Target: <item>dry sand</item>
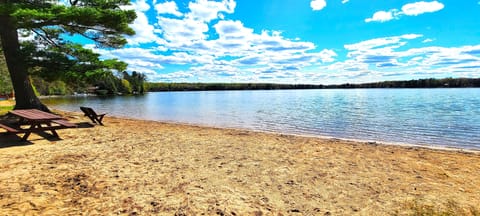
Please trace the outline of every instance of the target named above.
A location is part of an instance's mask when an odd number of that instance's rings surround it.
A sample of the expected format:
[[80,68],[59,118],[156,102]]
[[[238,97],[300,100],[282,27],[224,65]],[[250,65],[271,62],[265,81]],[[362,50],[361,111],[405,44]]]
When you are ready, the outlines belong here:
[[12,100],[0,100],[0,107],[14,106],[15,104],[16,103]]
[[[34,134],[29,139],[30,143],[19,143],[14,136],[0,136],[0,215],[216,215],[405,215],[428,211],[445,212],[451,211],[456,215],[478,215],[480,203],[480,154],[410,147],[370,144],[357,142],[263,133],[240,130],[214,128],[115,118],[106,116],[105,125],[90,127],[84,123],[77,129],[59,130],[61,140],[51,141]],[[73,122],[88,122],[79,113],[61,113]]]

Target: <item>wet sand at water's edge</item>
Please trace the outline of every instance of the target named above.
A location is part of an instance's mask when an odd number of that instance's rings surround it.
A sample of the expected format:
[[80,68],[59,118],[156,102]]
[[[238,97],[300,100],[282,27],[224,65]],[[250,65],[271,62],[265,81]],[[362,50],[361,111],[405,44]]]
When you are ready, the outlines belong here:
[[29,143],[18,143],[18,137],[0,135],[0,215],[95,215],[110,214],[133,215],[257,215],[389,215],[393,214],[406,215],[421,211],[453,211],[458,214],[471,215],[480,214],[480,154],[413,147],[386,145],[255,132],[116,118],[108,116],[104,119],[105,126],[90,126],[87,119],[79,113],[62,113],[72,122],[81,123],[80,128],[59,130],[60,140],[49,140],[34,134],[30,136]]

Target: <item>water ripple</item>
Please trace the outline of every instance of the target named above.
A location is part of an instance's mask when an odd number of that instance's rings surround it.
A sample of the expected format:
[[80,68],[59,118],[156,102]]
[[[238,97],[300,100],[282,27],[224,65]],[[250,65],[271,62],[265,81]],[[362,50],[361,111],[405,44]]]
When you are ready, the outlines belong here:
[[63,110],[78,111],[78,106],[90,106],[100,111],[107,112],[113,115],[133,117],[143,119],[180,122],[225,127],[235,127],[275,132],[325,136],[343,138],[430,145],[465,148],[480,149],[480,89],[370,89],[348,90],[305,90],[194,92],[172,92],[152,93],[137,97],[116,97],[103,99],[95,97],[69,98],[57,98],[44,101],[50,105]]

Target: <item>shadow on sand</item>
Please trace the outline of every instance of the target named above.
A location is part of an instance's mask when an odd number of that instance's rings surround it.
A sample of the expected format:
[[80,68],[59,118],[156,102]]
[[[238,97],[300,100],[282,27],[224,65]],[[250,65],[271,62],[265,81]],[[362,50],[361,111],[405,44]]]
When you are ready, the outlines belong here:
[[22,141],[20,137],[14,134],[0,134],[0,148],[4,148],[20,146],[26,146],[34,144],[30,141]]
[[91,128],[95,127],[95,125],[89,122],[78,122],[80,123],[76,123],[78,129],[79,128]]
[[[44,139],[45,139],[52,142],[63,140],[59,137],[56,137],[49,133],[43,132],[36,132],[34,133],[40,136],[40,137],[34,139],[30,139],[26,141],[23,141],[20,137],[24,135],[22,134],[18,135],[14,134],[2,133],[0,131],[0,148],[16,147],[21,146],[26,146],[34,144],[34,141]],[[79,128],[91,128],[95,127],[95,125],[91,123],[87,122],[79,122],[81,123],[76,123],[78,129]],[[0,119],[6,120],[6,116],[0,116]]]

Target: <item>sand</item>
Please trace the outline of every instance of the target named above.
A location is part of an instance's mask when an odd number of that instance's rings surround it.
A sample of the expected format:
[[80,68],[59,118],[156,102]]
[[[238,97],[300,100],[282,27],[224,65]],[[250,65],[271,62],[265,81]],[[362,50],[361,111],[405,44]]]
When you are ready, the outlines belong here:
[[0,107],[14,106],[15,104],[16,103],[12,100],[0,100]]
[[77,113],[61,113],[74,122],[80,123],[81,128],[60,130],[61,140],[46,139],[35,134],[31,135],[28,143],[19,143],[17,137],[0,135],[0,215],[236,215],[409,215],[425,212],[452,212],[456,215],[480,215],[480,154],[478,153],[376,144],[256,132],[117,118],[107,116],[104,121],[105,126],[87,124],[88,120]]

